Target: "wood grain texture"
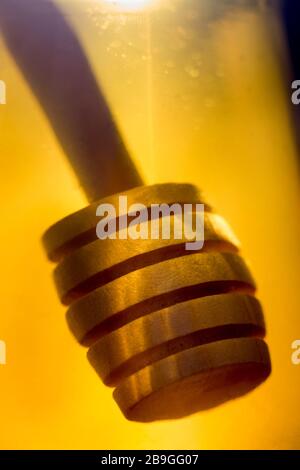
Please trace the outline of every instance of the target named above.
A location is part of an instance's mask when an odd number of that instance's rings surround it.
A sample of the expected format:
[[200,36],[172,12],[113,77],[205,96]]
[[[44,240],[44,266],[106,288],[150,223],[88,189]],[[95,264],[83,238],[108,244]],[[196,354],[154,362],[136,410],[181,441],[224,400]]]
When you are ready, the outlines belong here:
[[229,339],[196,347],[173,355],[163,359],[141,370],[127,379],[114,391],[113,395],[124,415],[131,420],[146,422],[157,420],[180,418],[201,410],[206,410],[232,399],[243,396],[267,378],[271,370],[268,348],[263,340],[252,338],[240,338],[238,339]]

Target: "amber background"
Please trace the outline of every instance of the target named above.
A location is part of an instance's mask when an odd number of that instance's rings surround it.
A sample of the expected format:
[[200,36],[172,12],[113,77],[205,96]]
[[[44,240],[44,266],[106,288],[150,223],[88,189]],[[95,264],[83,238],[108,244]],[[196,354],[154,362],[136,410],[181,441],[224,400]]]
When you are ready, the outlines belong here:
[[103,386],[87,362],[84,349],[78,346],[68,331],[64,318],[64,308],[59,304],[51,278],[52,265],[46,260],[40,241],[42,234],[50,224],[85,205],[85,200],[45,116],[0,39],[0,78],[7,83],[7,104],[0,107],[0,130],[1,258],[0,337],[7,343],[7,366],[0,366],[0,449],[79,449],[238,448],[263,449],[300,448],[300,415],[299,404],[300,368],[291,364],[291,342],[300,338],[299,295],[299,164],[290,109],[286,65],[281,58],[282,39],[278,27],[260,2],[261,8],[250,7],[248,2],[230,2],[216,16],[217,2],[193,1],[174,0],[172,9],[155,5],[154,11],[124,12],[115,9],[102,14],[105,0],[89,2],[60,0],[60,5],[79,35],[95,72],[101,83],[134,159],[149,183],[170,181],[195,183],[203,188],[208,199],[230,222],[242,242],[243,252],[250,263],[259,287],[259,296],[264,306],[273,365],[273,374],[266,383],[247,396],[210,411],[177,421],[148,424],[126,422],[111,397],[111,390]]

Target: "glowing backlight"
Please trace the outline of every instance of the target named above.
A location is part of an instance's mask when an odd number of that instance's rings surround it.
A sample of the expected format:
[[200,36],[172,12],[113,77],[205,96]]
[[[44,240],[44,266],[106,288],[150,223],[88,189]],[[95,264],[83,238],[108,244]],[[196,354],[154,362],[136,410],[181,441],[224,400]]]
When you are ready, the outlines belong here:
[[132,10],[136,10],[141,9],[152,1],[153,0],[105,0],[109,3],[116,7],[121,9]]

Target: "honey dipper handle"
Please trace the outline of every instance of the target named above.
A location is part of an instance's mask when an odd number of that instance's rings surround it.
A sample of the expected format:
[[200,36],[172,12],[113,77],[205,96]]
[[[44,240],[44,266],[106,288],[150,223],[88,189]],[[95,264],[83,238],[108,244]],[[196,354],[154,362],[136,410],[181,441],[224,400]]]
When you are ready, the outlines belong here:
[[17,0],[0,0],[0,27],[7,45],[20,69],[47,116],[56,135],[68,158],[87,196],[90,201],[144,184],[129,156],[104,97],[96,81],[84,52],[78,39],[63,15],[52,1],[28,0],[24,2]]

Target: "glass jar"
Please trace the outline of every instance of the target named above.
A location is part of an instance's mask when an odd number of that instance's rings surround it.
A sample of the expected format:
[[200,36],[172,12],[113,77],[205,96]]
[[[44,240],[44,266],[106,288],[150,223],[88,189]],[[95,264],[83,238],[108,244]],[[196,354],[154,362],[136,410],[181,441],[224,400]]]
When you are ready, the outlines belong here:
[[[180,421],[147,425],[130,423],[123,419],[107,390],[89,368],[81,351],[66,332],[62,309],[56,299],[50,279],[51,266],[46,263],[39,244],[40,236],[49,225],[87,203],[66,160],[57,134],[35,88],[10,49],[4,33],[0,41],[1,59],[0,79],[6,84],[6,104],[0,107],[1,151],[1,190],[3,210],[1,244],[4,248],[1,281],[4,290],[1,303],[0,337],[5,339],[10,364],[1,369],[1,416],[6,428],[1,431],[1,444],[6,448],[171,448],[232,449],[298,448],[299,444],[299,397],[300,367],[292,364],[292,342],[300,337],[298,288],[299,280],[299,205],[298,154],[292,117],[285,40],[276,2],[240,0],[56,0],[55,4],[76,35],[133,160],[149,184],[163,182],[191,182],[201,187],[210,203],[230,222],[242,243],[243,253],[250,262],[259,290],[259,296],[264,306],[273,371],[267,382],[247,396],[210,411]],[[26,0],[29,9],[34,3],[36,21],[31,27],[36,31],[47,22],[47,0]],[[55,79],[72,83],[72,77],[51,66],[51,55],[45,50],[44,61]],[[1,24],[18,17],[18,1],[9,0],[15,7],[11,14],[2,15]],[[56,31],[53,27],[53,43],[49,42],[49,52],[55,47],[68,57],[68,50],[55,39]],[[80,103],[80,93],[73,98]],[[58,105],[64,109],[63,99]]]

